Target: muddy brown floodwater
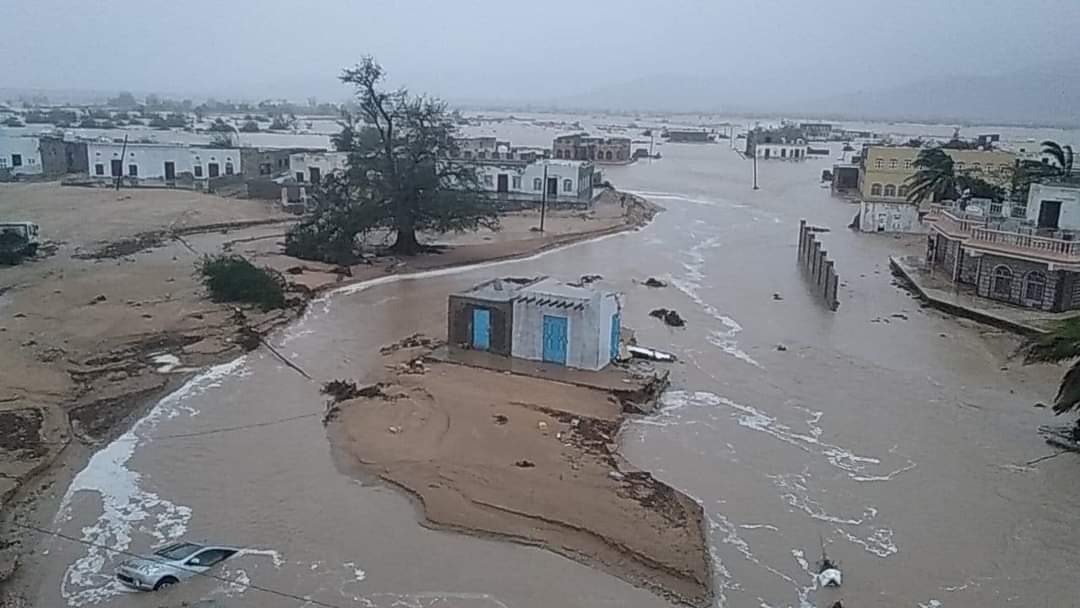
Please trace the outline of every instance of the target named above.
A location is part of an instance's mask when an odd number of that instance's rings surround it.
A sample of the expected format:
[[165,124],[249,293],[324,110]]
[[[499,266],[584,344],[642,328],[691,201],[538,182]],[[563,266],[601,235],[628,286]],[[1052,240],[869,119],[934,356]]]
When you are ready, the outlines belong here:
[[[1023,367],[1007,357],[1016,344],[1009,335],[925,309],[891,282],[887,254],[918,251],[922,240],[853,234],[845,229],[856,209],[816,185],[826,160],[760,164],[761,191],[749,189],[750,166],[726,146],[665,145],[664,160],[605,171],[620,188],[636,190],[667,208],[649,227],[514,262],[386,279],[341,290],[314,303],[305,318],[277,335],[274,344],[319,381],[381,371],[378,346],[416,332],[442,336],[447,293],[499,274],[602,275],[629,296],[623,323],[636,329],[639,342],[679,354],[662,414],[629,423],[621,438],[621,453],[635,464],[701,501],[709,526],[718,604],[730,606],[828,606],[839,598],[847,606],[1067,606],[1080,594],[1074,551],[1080,544],[1080,460],[1071,454],[1030,466],[1023,463],[1052,452],[1034,432],[1050,415],[1031,404],[1051,398],[1059,370]],[[204,374],[164,401],[129,433],[98,453],[70,487],[55,526],[84,540],[139,552],[169,537],[200,538],[252,548],[217,572],[223,580],[191,581],[169,593],[169,602],[228,596],[228,606],[302,606],[305,602],[258,590],[272,588],[332,605],[501,607],[598,606],[662,606],[665,599],[544,550],[422,528],[411,502],[392,488],[355,482],[335,468],[320,417],[324,399],[311,383],[261,350]],[[123,592],[109,578],[117,558],[104,550],[55,539],[43,542],[33,571],[40,583],[37,606],[150,606],[167,600]],[[821,237],[841,276],[840,309],[828,312],[804,288],[793,257],[799,218],[832,228]],[[815,591],[811,571],[823,543],[844,568],[843,589]],[[687,327],[671,329],[647,314],[659,307],[676,309]],[[233,431],[223,429],[305,415],[309,418]],[[670,286],[651,290],[634,281],[658,276]]]

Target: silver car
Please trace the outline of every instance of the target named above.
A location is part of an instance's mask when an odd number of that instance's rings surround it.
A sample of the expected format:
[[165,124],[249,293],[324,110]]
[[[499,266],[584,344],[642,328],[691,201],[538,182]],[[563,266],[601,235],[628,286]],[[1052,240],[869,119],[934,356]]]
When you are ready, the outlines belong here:
[[168,545],[158,550],[150,558],[140,558],[124,561],[117,567],[116,578],[125,585],[140,590],[159,590],[167,588],[181,581],[203,573],[238,552],[238,548],[219,546],[209,546],[188,542],[181,542]]

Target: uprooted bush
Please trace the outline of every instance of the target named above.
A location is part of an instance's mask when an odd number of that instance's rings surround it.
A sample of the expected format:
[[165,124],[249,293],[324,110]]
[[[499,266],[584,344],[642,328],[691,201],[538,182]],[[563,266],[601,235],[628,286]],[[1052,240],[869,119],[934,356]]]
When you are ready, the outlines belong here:
[[267,267],[258,268],[240,255],[217,255],[204,257],[197,265],[197,270],[210,293],[211,299],[220,302],[237,302],[255,304],[266,310],[281,308],[286,306],[285,291],[285,281],[281,274]]

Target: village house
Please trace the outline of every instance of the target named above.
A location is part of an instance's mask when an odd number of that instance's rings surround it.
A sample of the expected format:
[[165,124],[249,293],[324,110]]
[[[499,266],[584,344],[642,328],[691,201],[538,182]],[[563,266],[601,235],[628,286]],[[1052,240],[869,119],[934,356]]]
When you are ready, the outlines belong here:
[[[922,232],[922,226],[919,221],[920,210],[918,205],[907,201],[910,185],[908,181],[917,171],[914,164],[922,148],[909,146],[867,145],[863,149],[859,162],[858,194],[861,202],[858,226],[860,230],[870,232]],[[993,184],[1009,187],[1016,160],[1015,153],[1004,150],[956,149],[940,148],[953,159],[956,172],[968,172]]]
[[316,185],[320,183],[322,176],[339,171],[346,171],[348,164],[348,152],[318,152],[306,151],[289,154],[289,170],[291,175],[295,177],[296,183]]
[[[769,128],[757,127],[749,131],[746,135],[744,155],[747,158],[769,159],[780,158],[780,148],[774,146],[781,145],[801,146],[802,150],[801,157],[805,157],[805,149],[806,139],[801,128],[791,123],[785,123],[778,127]],[[791,157],[791,150],[785,148],[783,159]],[[765,150],[768,150],[767,156]]]
[[802,129],[803,137],[809,141],[827,141],[831,139],[833,135],[833,125],[829,123],[824,123],[804,122],[799,124],[799,128]]
[[455,138],[456,148],[449,153],[449,158],[465,160],[476,163],[492,162],[497,163],[515,163],[524,165],[535,161],[550,157],[550,153],[547,149],[531,147],[515,147],[508,141],[500,141],[494,137]]
[[244,147],[240,149],[242,175],[247,179],[264,179],[290,173],[290,158],[292,154],[309,150],[290,148],[283,148],[279,149],[267,148]]
[[123,177],[136,182],[154,181],[174,186],[178,181],[204,181],[225,176],[239,175],[241,171],[241,157],[239,148],[219,148],[172,143],[150,143],[86,142],[88,164],[91,178],[106,180]]
[[68,140],[59,135],[40,135],[39,140],[39,151],[42,163],[42,174],[47,177],[56,177],[71,174],[85,174],[89,172],[87,149],[87,142],[80,140]]
[[37,176],[43,174],[43,168],[39,146],[39,141],[37,137],[29,136],[0,136],[0,180],[13,178]]
[[618,356],[622,304],[616,292],[590,287],[572,286],[547,277],[534,279],[494,279],[450,296],[448,304],[448,342],[450,346],[490,352],[500,355],[590,370],[602,369]]
[[552,149],[554,159],[590,161],[600,164],[626,164],[633,161],[631,150],[632,139],[623,137],[604,137],[590,136],[587,132],[568,135],[559,136],[554,139]]
[[496,195],[498,200],[509,202],[540,203],[543,199],[552,204],[568,203],[587,204],[592,202],[595,170],[592,162],[544,159],[525,164],[510,162],[488,162],[474,164],[481,188]]
[[972,286],[979,296],[1020,306],[1056,312],[1080,308],[1080,184],[1032,184],[1022,217],[1010,217],[1014,213],[992,212],[982,206],[969,206],[963,211],[954,206],[933,206],[926,219],[930,227],[926,256],[928,264],[957,284]]
[[803,140],[797,140],[793,142],[784,141],[776,142],[760,142],[754,145],[754,152],[758,159],[769,160],[778,160],[801,161],[806,159],[807,153],[807,146]]
[[703,129],[667,129],[664,134],[670,143],[710,143],[714,142],[713,135]]

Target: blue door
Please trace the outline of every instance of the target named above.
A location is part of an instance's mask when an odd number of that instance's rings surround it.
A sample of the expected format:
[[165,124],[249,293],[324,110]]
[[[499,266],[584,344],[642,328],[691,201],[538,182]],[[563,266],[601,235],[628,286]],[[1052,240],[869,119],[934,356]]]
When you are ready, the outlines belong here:
[[489,350],[490,346],[490,310],[483,308],[473,308],[472,331],[472,348],[479,350]]
[[617,360],[619,352],[620,330],[620,313],[616,313],[612,316],[611,323],[611,333],[610,356],[609,360]]
[[544,315],[543,320],[543,361],[565,365],[567,358],[567,317]]

